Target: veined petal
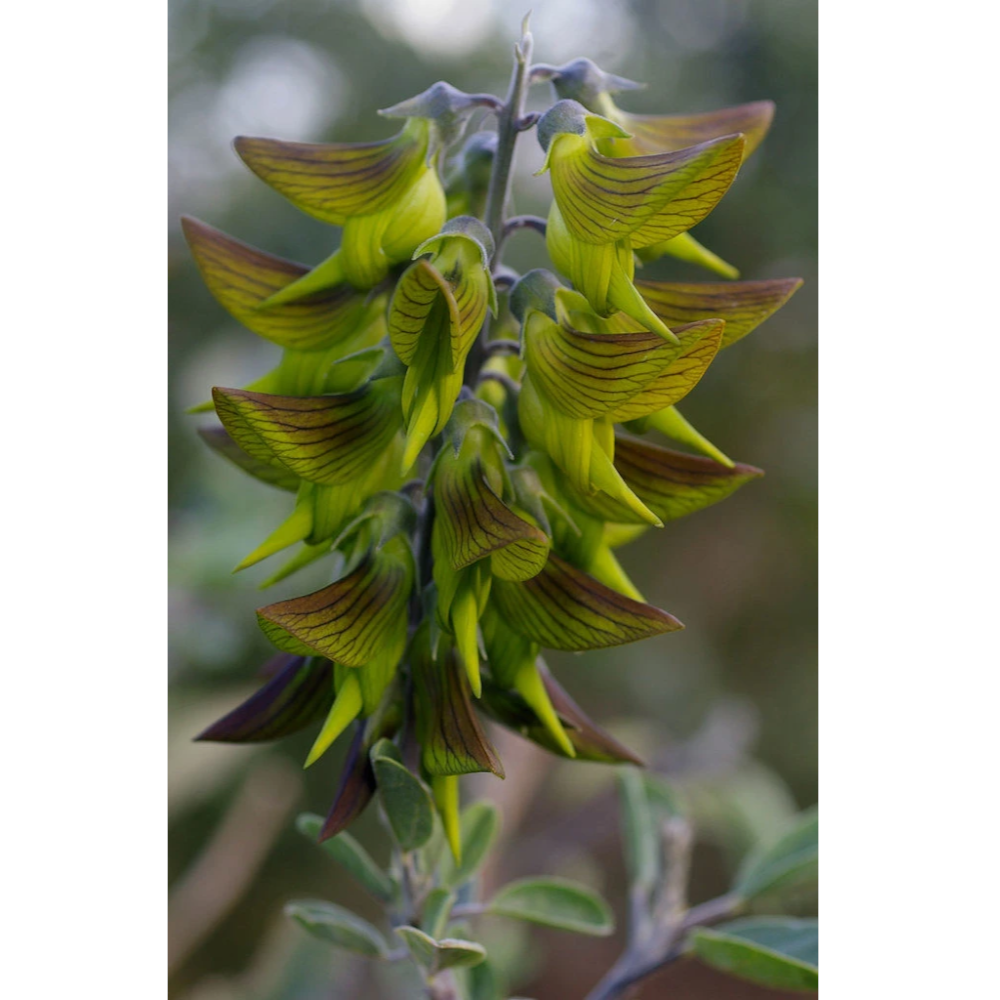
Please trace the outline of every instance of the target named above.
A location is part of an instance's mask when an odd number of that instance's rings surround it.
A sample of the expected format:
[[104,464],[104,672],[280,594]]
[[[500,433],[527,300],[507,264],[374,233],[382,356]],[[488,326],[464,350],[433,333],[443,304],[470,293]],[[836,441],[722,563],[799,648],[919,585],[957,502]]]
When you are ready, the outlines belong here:
[[[744,141],[741,135],[720,138],[693,148],[697,149],[708,146],[717,151],[715,157],[687,186],[660,211],[631,234],[630,240],[633,249],[638,250],[643,247],[658,244],[676,237],[694,226],[708,215],[729,189],[736,176],[743,158]],[[661,155],[683,155],[682,151],[678,153]]]
[[414,676],[418,736],[421,748],[421,763],[430,775],[454,775],[478,772],[492,772],[503,779],[504,770],[495,750],[487,738],[472,705],[468,680],[453,651],[439,653],[436,659],[430,653],[427,632],[426,627],[415,637],[411,660]]
[[653,310],[668,325],[674,326],[703,319],[720,318],[726,323],[720,347],[728,346],[744,337],[784,305],[802,284],[802,279],[790,278],[760,281],[688,283],[684,284],[641,280],[636,282],[636,287]]
[[412,560],[403,555],[381,550],[367,557],[356,570],[342,579],[312,594],[263,607],[257,611],[258,622],[265,633],[278,644],[285,635],[335,661],[353,667],[361,667],[395,642],[399,631],[406,628],[406,606],[413,580]]
[[266,684],[235,709],[201,733],[196,739],[202,741],[229,742],[256,742],[280,738],[298,731],[328,711],[333,699],[332,664],[325,659],[284,654],[279,668]]
[[[618,434],[616,438],[615,466],[630,489],[664,522],[676,519],[721,501],[747,482],[764,475],[760,469],[742,463],[729,468],[710,459],[669,450],[649,442]],[[642,519],[604,494],[585,495],[578,493],[573,498],[573,502],[589,513],[606,521],[622,524],[643,523]]]
[[511,628],[540,645],[550,648],[576,651],[616,646],[682,628],[682,624],[668,613],[619,594],[568,564],[554,554],[550,554],[546,569],[530,580],[519,583],[495,580],[491,598]]
[[[420,259],[408,268],[399,279],[390,305],[389,318],[389,335],[393,348],[403,363],[409,366],[413,364],[422,335],[435,338],[441,347],[453,352],[456,335],[461,323],[461,316],[451,286],[439,271],[427,259]],[[440,316],[434,318],[435,305]],[[447,331],[439,329],[446,322]],[[454,368],[449,354],[449,367]]]
[[584,295],[593,310],[602,316],[608,316],[619,309],[639,324],[639,329],[654,331],[670,343],[676,343],[676,339],[669,329],[652,310],[633,285],[634,261],[632,249],[628,239],[606,244],[587,243],[573,238],[557,205],[553,200],[549,214],[546,233],[546,245],[555,266],[572,280],[578,291]]
[[542,530],[517,514],[497,495],[487,480],[480,459],[465,462],[445,452],[435,465],[434,486],[437,525],[441,533],[445,551],[453,569],[458,571],[492,554],[492,570],[503,578],[521,580],[534,576],[545,565],[550,543]]
[[[740,136],[727,136],[674,152],[632,157],[607,157],[597,152],[584,136],[561,135],[553,141],[550,157],[554,196],[571,234],[582,242],[600,244],[615,242],[633,234],[634,246],[663,241],[695,224],[711,210],[730,185],[739,166],[743,144]],[[650,236],[673,229],[668,235]]]
[[273,396],[244,390],[215,388],[213,394],[220,419],[233,438],[255,457],[262,458],[266,452],[302,479],[322,485],[343,484],[362,475],[386,449],[402,423],[397,394],[398,378],[373,381],[353,393],[310,397]]
[[295,492],[299,486],[300,478],[276,461],[266,462],[245,452],[223,427],[198,428],[198,434],[210,448],[253,477],[280,489]]
[[743,159],[749,157],[762,141],[769,129],[775,112],[775,104],[770,101],[758,101],[711,112],[686,115],[636,115],[616,109],[612,116],[633,138],[604,140],[610,147],[611,155],[636,155],[678,150],[722,136],[743,133],[745,140]]
[[308,274],[309,268],[263,252],[195,219],[185,217],[182,221],[183,230],[203,279],[219,303],[237,320],[258,335],[285,348],[299,350],[320,350],[350,336],[368,313],[364,295],[344,281],[300,298],[266,309],[259,308],[269,298]]
[[377,787],[374,771],[368,751],[368,741],[374,743],[374,735],[369,736],[364,725],[358,725],[355,732],[344,764],[334,802],[326,818],[318,839],[320,843],[342,832],[364,809],[373,797]]
[[349,218],[373,214],[387,208],[400,199],[426,168],[427,125],[414,120],[393,138],[373,143],[309,144],[262,138],[238,137],[235,141],[236,151],[253,172],[303,211],[327,223],[341,226]]
[[671,406],[683,398],[698,383],[719,350],[725,326],[723,320],[702,320],[683,327],[676,327],[674,331],[684,346],[679,355],[648,383],[646,387],[614,411],[611,418],[616,422],[623,422],[656,412]]
[[[537,669],[552,706],[572,747],[574,757],[579,760],[607,763],[629,763],[644,767],[644,761],[594,722],[558,683],[539,658]],[[502,690],[496,685],[487,684],[483,706],[497,721],[553,753],[567,756],[562,744],[538,718],[536,714],[518,692]]]
[[657,334],[649,332],[610,334],[580,332],[564,327],[538,311],[530,314],[524,326],[524,355],[532,379],[553,404],[569,416],[581,419],[597,417],[613,412],[637,394],[671,363],[682,348],[670,344]]

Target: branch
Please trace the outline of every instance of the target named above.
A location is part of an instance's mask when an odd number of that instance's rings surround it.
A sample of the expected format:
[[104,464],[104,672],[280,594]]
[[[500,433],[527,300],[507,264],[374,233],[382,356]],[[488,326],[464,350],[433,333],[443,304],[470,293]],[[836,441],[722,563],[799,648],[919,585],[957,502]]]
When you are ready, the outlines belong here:
[[633,985],[651,975],[683,954],[688,932],[695,927],[704,926],[735,915],[742,905],[742,900],[732,895],[722,896],[686,910],[686,893],[693,840],[691,826],[682,819],[673,819],[664,824],[662,846],[666,877],[650,910],[645,899],[634,900],[629,917],[629,945],[612,968],[588,995],[586,1000],[613,1000],[624,996]]

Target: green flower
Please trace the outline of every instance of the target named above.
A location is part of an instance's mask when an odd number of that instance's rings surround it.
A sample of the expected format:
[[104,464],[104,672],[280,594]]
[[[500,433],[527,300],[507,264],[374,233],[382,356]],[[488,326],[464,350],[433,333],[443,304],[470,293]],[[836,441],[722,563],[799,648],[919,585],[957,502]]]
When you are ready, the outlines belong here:
[[525,580],[539,573],[545,564],[551,541],[532,515],[518,504],[514,482],[504,463],[507,447],[497,430],[496,415],[488,405],[472,399],[459,402],[449,425],[450,438],[437,456],[430,477],[434,500],[435,517],[432,536],[433,576],[437,591],[437,616],[442,627],[453,637],[475,696],[481,695],[478,637],[478,624],[489,596],[493,576],[509,580]]
[[257,617],[261,629],[278,648],[287,653],[325,657],[333,662],[336,696],[305,764],[313,764],[358,715],[372,715],[379,707],[405,651],[407,636],[407,606],[415,578],[415,567],[408,534],[412,530],[415,514],[410,503],[397,494],[383,493],[369,503],[365,512],[345,531],[340,543],[351,542],[351,571],[318,592],[258,608]]
[[445,197],[433,160],[431,123],[424,118],[411,118],[397,136],[376,143],[304,144],[271,139],[240,137],[235,140],[235,149],[250,169],[304,212],[324,222],[343,227],[341,246],[331,257],[272,297],[271,304],[286,302],[346,281],[360,290],[372,288],[386,277],[392,265],[409,259],[415,247],[439,230],[445,218]]
[[441,232],[418,247],[413,256],[420,258],[403,273],[396,286],[389,312],[389,336],[395,352],[407,367],[402,396],[407,441],[403,462],[404,471],[412,466],[427,440],[444,430],[463,382],[465,360],[489,311],[496,313],[496,295],[489,268],[494,243],[486,227],[476,219],[464,216],[449,221]]
[[554,105],[538,123],[538,137],[548,156],[542,169],[551,172],[554,200],[547,225],[547,247],[555,265],[566,274],[599,314],[605,316],[620,310],[669,341],[675,340],[668,327],[651,311],[633,285],[634,251],[671,239],[697,223],[716,205],[734,179],[742,158],[743,138],[737,134],[673,152],[642,156],[610,157],[599,151],[601,140],[629,137],[619,125],[589,112],[578,102],[565,100]]
[[[246,388],[269,393],[309,395],[329,390],[326,384],[332,366],[346,355],[376,345],[384,336],[387,295],[362,293],[344,280],[333,281],[320,291],[286,302],[266,305],[276,294],[298,282],[310,269],[256,249],[196,219],[184,217],[182,227],[196,263],[209,290],[230,315],[253,332],[284,349],[279,367]],[[211,409],[211,403],[196,407],[195,411]]]
[[614,423],[643,417],[672,405],[695,385],[718,350],[724,324],[719,320],[705,320],[677,328],[673,344],[641,328],[622,313],[603,320],[580,293],[549,285],[551,300],[546,303],[543,292],[531,299],[518,295],[515,306],[521,314],[525,371],[518,403],[520,426],[531,445],[549,455],[576,489],[588,495],[600,491],[621,503],[649,524],[660,525],[660,519],[631,491],[614,467]]
[[[375,492],[400,486],[399,459],[402,450],[400,396],[402,378],[398,374],[366,381],[361,387],[349,393],[304,397],[275,396],[246,390],[215,388],[213,394],[216,411],[233,445],[246,456],[245,469],[249,461],[269,474],[276,485],[288,486],[297,483],[297,501],[292,515],[236,568],[243,569],[301,540],[315,548],[308,555],[315,559],[329,550],[333,537]],[[297,560],[291,570],[305,564]]]
[[[543,75],[550,79],[558,98],[576,100],[589,110],[610,120],[629,133],[628,137],[608,137],[600,142],[600,152],[612,157],[637,156],[676,151],[725,136],[743,134],[745,142],[743,153],[744,161],[760,145],[769,129],[776,109],[772,101],[760,101],[700,114],[646,115],[633,114],[619,108],[613,99],[612,94],[641,88],[643,85],[603,71],[588,59],[579,59],[557,68],[546,68]],[[703,266],[727,278],[738,278],[738,270],[698,243],[690,233],[685,232],[663,242],[636,249],[641,261],[652,261],[665,254]]]

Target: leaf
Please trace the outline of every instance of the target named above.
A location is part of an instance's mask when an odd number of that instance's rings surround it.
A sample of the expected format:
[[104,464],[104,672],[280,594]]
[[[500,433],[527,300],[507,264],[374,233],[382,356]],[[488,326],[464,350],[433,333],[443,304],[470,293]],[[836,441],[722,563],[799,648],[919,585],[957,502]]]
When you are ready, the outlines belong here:
[[315,937],[351,951],[370,957],[383,958],[388,954],[388,946],[379,931],[365,920],[342,907],[324,901],[302,900],[289,903],[285,908],[285,913]]
[[[333,859],[350,873],[372,895],[383,902],[390,902],[395,896],[393,882],[371,857],[361,844],[345,831],[336,836],[325,840],[321,846]],[[306,813],[299,816],[296,823],[297,829],[312,840],[318,840],[324,825],[324,819],[318,815]]]
[[445,939],[437,941],[416,927],[404,925],[396,928],[396,933],[402,937],[415,960],[432,974],[450,968],[475,966],[486,959],[486,950],[479,943],[458,939]]
[[543,572],[521,584],[495,579],[490,597],[513,630],[545,647],[566,650],[584,650],[610,647],[684,628],[678,620],[666,612],[623,596],[576,569],[552,553]]
[[659,857],[662,834],[654,825],[653,814],[646,793],[646,787],[639,772],[633,768],[622,768],[616,774],[621,805],[621,823],[625,858],[630,884],[647,892],[651,891],[656,884],[661,868]]
[[485,960],[487,956],[485,948],[479,943],[467,940],[452,938],[445,938],[437,942],[438,952],[438,968],[442,970],[452,968],[464,968],[476,966]]
[[429,892],[423,906],[421,921],[424,930],[433,938],[440,938],[445,932],[451,912],[457,898],[455,894],[443,886],[439,886]]
[[544,565],[551,545],[546,533],[514,512],[490,486],[480,459],[468,460],[454,456],[450,449],[444,449],[435,466],[433,482],[436,510],[436,523],[451,567],[457,572],[490,555],[494,556],[491,566],[494,572],[505,579],[524,580],[538,573]]
[[280,648],[284,635],[349,667],[363,667],[383,650],[393,645],[398,635],[406,626],[405,610],[412,582],[413,571],[407,560],[381,549],[367,557],[354,572],[317,592],[266,606],[257,610],[258,623],[262,629]]
[[217,413],[229,433],[241,447],[255,457],[271,461],[276,460],[302,479],[322,485],[341,485],[363,476],[383,453],[402,424],[397,390],[398,378],[369,383],[353,393],[303,397],[271,395],[243,390],[214,387],[213,394]]
[[498,755],[486,736],[477,715],[472,707],[469,681],[452,647],[434,658],[428,644],[430,630],[424,629],[415,637],[410,659],[413,671],[417,714],[417,730],[421,747],[421,763],[430,775],[454,775],[488,771],[502,778],[504,771]]
[[526,878],[507,884],[493,898],[487,906],[488,912],[587,935],[604,936],[611,934],[614,928],[614,919],[610,908],[596,892],[569,880],[553,878]]
[[720,347],[727,347],[741,339],[781,308],[802,285],[802,279],[790,278],[759,281],[733,282],[675,283],[641,280],[635,282],[637,289],[656,315],[670,327],[716,317],[726,322]]
[[[635,246],[662,241],[694,225],[711,210],[728,188],[739,166],[743,145],[742,136],[727,136],[678,151],[642,156],[612,158],[601,155],[583,137],[563,136],[553,142],[549,152],[554,198],[572,236],[585,243],[602,244],[615,242],[631,235]],[[663,232],[658,238],[646,238]]]
[[[660,411],[675,404],[686,396],[700,380],[718,352],[724,329],[724,323],[720,320],[705,320],[683,327],[678,327],[674,332],[686,344],[691,343],[674,360],[654,377],[643,389],[614,411],[611,418],[616,422],[624,422]],[[686,336],[694,335],[694,343],[689,342]]]
[[492,960],[488,959],[468,971],[467,978],[468,1000],[505,1000],[508,994],[501,986],[501,978]]
[[737,977],[774,989],[802,992],[812,992],[818,990],[818,923],[814,920],[771,917],[767,918],[748,918],[721,925],[713,929],[696,928],[690,938],[695,955],[708,965]]
[[[646,507],[666,522],[688,515],[723,500],[745,484],[763,475],[761,470],[746,464],[726,466],[710,459],[666,449],[650,442],[616,434],[614,465],[624,481]],[[608,522],[619,524],[643,524],[647,522],[625,506],[604,493],[588,495],[574,489],[573,502],[585,511]]]
[[748,900],[773,890],[815,880],[818,861],[818,812],[815,808],[800,814],[794,827],[769,849],[755,852],[748,857],[737,876],[733,891]]
[[280,738],[297,732],[329,711],[333,699],[332,664],[326,659],[284,654],[281,667],[261,688],[240,705],[198,735],[195,740],[232,743],[257,742]]
[[483,865],[499,834],[500,824],[499,812],[493,804],[485,801],[480,801],[472,804],[463,811],[461,819],[461,863],[456,866],[449,855],[442,862],[440,877],[445,886],[457,888],[463,885],[475,876]]
[[373,756],[372,762],[378,789],[382,796],[383,805],[394,836],[401,850],[408,852],[422,847],[430,838],[433,832],[433,804],[429,793],[420,780],[398,761],[382,756]]
[[348,218],[369,215],[387,208],[400,199],[415,181],[423,165],[427,137],[421,142],[416,131],[407,128],[394,137],[379,142],[312,144],[239,136],[234,143],[237,153],[255,174],[309,215],[334,225],[343,225]]
[[689,115],[638,115],[616,110],[613,118],[633,135],[631,139],[612,139],[609,147],[617,154],[635,155],[677,150],[718,137],[742,133],[745,141],[743,159],[748,158],[764,138],[773,119],[775,107],[772,101],[759,101],[709,112]]
[[260,308],[262,303],[309,272],[309,268],[261,251],[193,218],[182,217],[182,228],[203,279],[217,301],[239,322],[258,335],[284,348],[305,351],[321,350],[349,337],[369,315],[366,296],[343,281],[301,299],[265,309]]
[[198,434],[210,448],[253,477],[277,488],[293,492],[297,491],[300,483],[300,478],[274,459],[268,462],[255,458],[244,451],[223,427],[198,428]]

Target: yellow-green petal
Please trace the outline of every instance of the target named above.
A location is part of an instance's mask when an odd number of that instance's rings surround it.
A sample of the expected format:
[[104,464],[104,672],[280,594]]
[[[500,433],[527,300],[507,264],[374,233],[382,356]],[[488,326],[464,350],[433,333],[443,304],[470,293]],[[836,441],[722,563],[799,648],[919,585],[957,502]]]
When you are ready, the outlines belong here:
[[[667,449],[650,442],[619,435],[616,440],[615,466],[630,489],[665,522],[690,514],[720,501],[748,482],[763,475],[760,469],[742,463],[728,467],[710,459]],[[586,495],[578,493],[573,496],[573,502],[589,513],[606,521],[622,524],[642,522],[622,505],[601,494]]]
[[781,308],[802,285],[802,278],[789,278],[757,281],[735,282],[675,283],[640,280],[636,282],[637,289],[653,310],[662,320],[672,327],[702,319],[717,318],[724,320],[726,324],[720,347],[726,347],[741,339]]
[[635,246],[662,241],[694,225],[710,211],[729,187],[739,166],[743,145],[741,136],[727,136],[678,151],[633,157],[606,157],[596,151],[585,136],[561,135],[553,141],[550,158],[554,196],[571,235],[582,242],[598,244],[612,243],[631,235]]
[[775,104],[770,101],[758,101],[711,112],[686,115],[641,115],[628,113],[616,108],[610,116],[631,134],[632,138],[604,140],[609,146],[605,151],[615,156],[645,154],[678,150],[722,136],[743,133],[745,140],[743,159],[749,157],[762,141],[769,129],[775,113]]
[[262,458],[267,454],[303,479],[317,484],[338,485],[362,476],[384,452],[402,424],[397,392],[398,379],[385,379],[370,383],[353,393],[307,397],[275,396],[235,389],[213,388],[217,412],[232,437],[255,458]]
[[309,273],[309,268],[261,251],[195,219],[185,217],[182,221],[183,230],[204,281],[219,303],[237,320],[258,335],[285,348],[311,351],[324,349],[351,336],[368,316],[365,296],[346,283],[329,284],[321,290],[271,308],[260,308],[270,297],[295,284]]
[[621,595],[551,553],[546,569],[532,579],[521,583],[495,580],[491,599],[513,629],[530,640],[548,648],[579,651],[620,645],[683,628],[682,623],[666,612]]
[[436,510],[435,526],[441,534],[445,552],[453,570],[460,570],[492,554],[492,567],[494,572],[508,579],[526,579],[540,571],[545,562],[549,547],[549,539],[541,529],[517,514],[498,496],[487,480],[480,460],[462,461],[446,453],[436,462],[434,477],[434,491]]
[[529,315],[523,331],[525,360],[533,381],[555,406],[568,415],[580,419],[596,417],[611,413],[641,391],[676,358],[681,348],[670,344],[657,334],[649,332],[610,334],[581,332],[564,327],[536,310]]
[[252,137],[238,137],[234,143],[237,153],[254,173],[303,211],[327,223],[342,226],[349,218],[374,214],[399,201],[427,167],[425,161],[427,142],[426,126],[414,121],[392,138],[378,142],[313,144]]
[[413,579],[413,567],[407,558],[380,550],[370,556],[348,576],[312,594],[258,608],[257,617],[262,630],[277,644],[284,634],[311,650],[350,667],[361,667],[395,642],[398,631],[406,628],[406,606]]
[[353,674],[348,674],[338,691],[322,728],[307,756],[304,767],[309,767],[318,760],[360,713],[362,706],[362,697],[358,678]]
[[675,404],[690,392],[702,377],[719,350],[725,327],[724,320],[710,319],[675,328],[675,332],[683,345],[680,353],[638,393],[614,411],[611,418],[616,422],[624,422],[657,412]]

